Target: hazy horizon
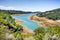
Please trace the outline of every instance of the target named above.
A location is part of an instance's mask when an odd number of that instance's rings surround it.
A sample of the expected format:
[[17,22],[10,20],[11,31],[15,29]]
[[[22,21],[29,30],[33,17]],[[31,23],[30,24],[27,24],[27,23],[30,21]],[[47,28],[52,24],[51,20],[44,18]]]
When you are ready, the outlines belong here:
[[28,11],[34,11],[32,12],[37,11],[41,11],[42,12],[55,9],[60,8],[60,0],[0,0],[0,9],[9,10],[15,10]]

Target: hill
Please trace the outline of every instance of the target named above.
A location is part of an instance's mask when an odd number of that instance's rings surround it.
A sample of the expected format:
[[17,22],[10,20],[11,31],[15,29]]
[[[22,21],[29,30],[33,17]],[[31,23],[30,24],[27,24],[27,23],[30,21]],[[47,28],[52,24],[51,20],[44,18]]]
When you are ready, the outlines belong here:
[[56,9],[44,12],[39,13],[30,17],[31,21],[32,20],[38,21],[39,24],[45,26],[49,27],[50,26],[60,26],[60,8],[58,9]]
[[45,17],[49,19],[58,20],[60,19],[60,8],[56,9],[44,12],[36,14],[38,17]]
[[[15,39],[17,36],[18,35],[21,37],[21,32],[24,30],[22,28],[24,27],[21,25],[16,24],[15,19],[12,18],[9,13],[4,12],[0,12],[0,40],[11,40],[9,39],[14,40],[15,40]],[[21,40],[22,38],[19,39]]]
[[0,11],[2,11],[6,12],[10,14],[27,14],[32,12],[30,12],[21,11],[17,10],[4,10],[0,9]]

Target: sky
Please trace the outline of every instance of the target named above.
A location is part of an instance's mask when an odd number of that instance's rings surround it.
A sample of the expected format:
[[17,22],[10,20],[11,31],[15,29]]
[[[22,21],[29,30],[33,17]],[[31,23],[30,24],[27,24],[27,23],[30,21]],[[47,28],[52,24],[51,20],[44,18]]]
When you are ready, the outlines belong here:
[[42,12],[54,9],[60,8],[60,0],[0,0],[0,9],[11,10],[16,10],[29,11],[41,11]]

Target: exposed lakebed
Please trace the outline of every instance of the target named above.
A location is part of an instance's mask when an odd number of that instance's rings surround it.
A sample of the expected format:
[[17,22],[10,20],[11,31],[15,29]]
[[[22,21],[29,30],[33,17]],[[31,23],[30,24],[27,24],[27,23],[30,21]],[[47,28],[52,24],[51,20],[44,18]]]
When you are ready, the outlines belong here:
[[23,21],[22,24],[23,25],[27,27],[29,29],[33,30],[39,27],[38,23],[33,21],[28,18],[31,16],[36,14],[24,14],[20,16],[12,16],[13,18],[18,19]]

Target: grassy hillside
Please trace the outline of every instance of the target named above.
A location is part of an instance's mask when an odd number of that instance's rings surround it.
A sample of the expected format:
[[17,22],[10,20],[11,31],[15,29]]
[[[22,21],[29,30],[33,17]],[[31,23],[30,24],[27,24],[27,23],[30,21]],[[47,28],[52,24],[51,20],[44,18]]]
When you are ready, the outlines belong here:
[[[22,27],[24,26],[18,25],[16,24],[14,19],[10,16],[11,15],[5,12],[2,12],[1,10],[0,15],[0,40],[11,40],[9,39],[13,40],[11,39],[15,40],[15,38],[17,38],[19,39],[16,40],[20,39],[18,40],[22,40],[21,36],[20,31],[23,31]],[[19,36],[19,38],[17,36],[18,34]]]
[[44,12],[37,14],[37,16],[41,17],[45,17],[51,19],[56,20],[60,19],[60,8],[59,8],[57,9],[56,9]]
[[59,26],[51,26],[47,28],[46,29],[42,27],[40,27],[34,30],[36,34],[35,35],[35,39],[38,40],[60,40],[59,36],[60,38],[60,30],[59,32],[60,28]]
[[33,35],[28,33],[24,34],[22,34],[23,32],[23,26],[21,25],[19,25],[15,23],[15,19],[12,18],[9,13],[2,11],[0,13],[0,40],[27,40],[25,39],[30,40],[30,39],[34,40],[34,39]]

